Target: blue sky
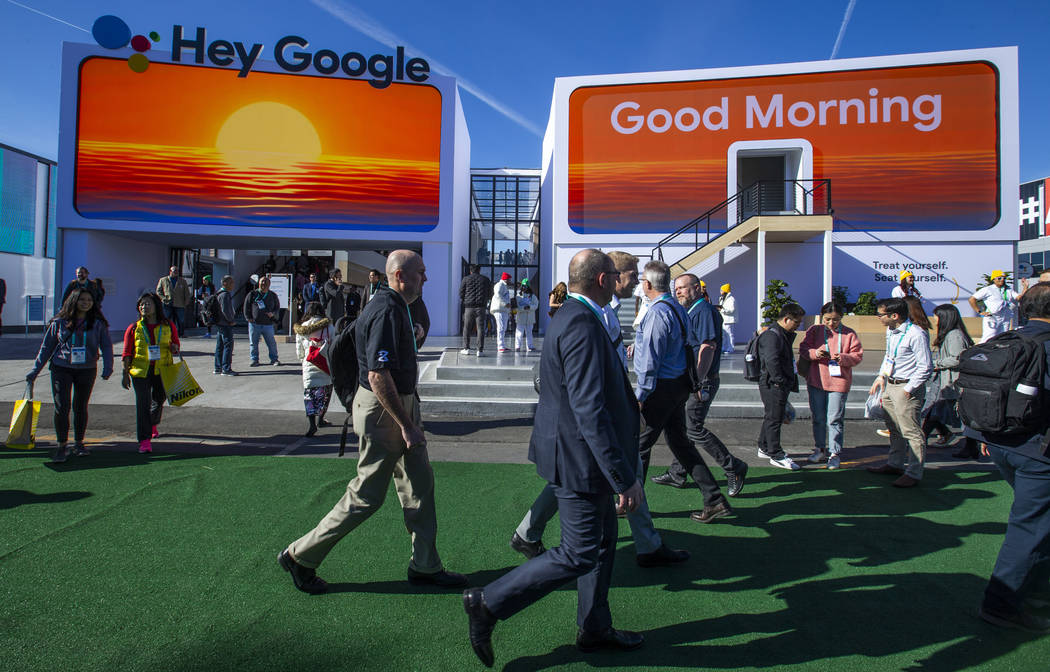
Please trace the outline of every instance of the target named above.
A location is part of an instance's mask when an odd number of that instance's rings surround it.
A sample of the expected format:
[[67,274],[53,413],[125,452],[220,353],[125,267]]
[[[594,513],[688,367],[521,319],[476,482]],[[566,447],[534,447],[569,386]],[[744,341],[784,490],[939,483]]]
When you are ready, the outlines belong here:
[[829,59],[838,40],[837,58],[844,58],[997,46],[1019,46],[1021,181],[1050,176],[1050,2],[1031,0],[928,2],[885,0],[835,0],[807,4],[736,0],[677,2],[572,1],[486,2],[424,2],[417,0],[365,4],[356,0],[233,0],[229,2],[186,0],[177,3],[121,0],[0,0],[0,38],[8,55],[0,66],[0,142],[52,159],[57,155],[61,42],[94,42],[87,31],[98,16],[112,13],[124,19],[135,32],[159,31],[163,38],[158,48],[168,50],[172,24],[207,27],[209,38],[265,43],[267,52],[279,38],[293,32],[310,40],[312,49],[391,53],[390,43],[407,45],[410,55],[425,55],[434,69],[458,77],[470,134],[472,167],[539,168],[542,132],[548,117],[554,78],[560,76],[749,65]]

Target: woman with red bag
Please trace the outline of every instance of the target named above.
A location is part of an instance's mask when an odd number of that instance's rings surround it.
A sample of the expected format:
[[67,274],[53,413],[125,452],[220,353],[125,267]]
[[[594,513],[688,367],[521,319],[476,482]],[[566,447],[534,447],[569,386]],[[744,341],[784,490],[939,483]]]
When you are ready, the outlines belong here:
[[332,425],[323,419],[331,400],[332,386],[331,370],[327,359],[329,344],[333,335],[330,320],[325,316],[324,309],[320,302],[311,302],[306,305],[302,320],[294,325],[297,355],[302,363],[302,373],[304,389],[304,403],[309,426],[305,436],[309,437],[314,435],[319,427],[324,427]]

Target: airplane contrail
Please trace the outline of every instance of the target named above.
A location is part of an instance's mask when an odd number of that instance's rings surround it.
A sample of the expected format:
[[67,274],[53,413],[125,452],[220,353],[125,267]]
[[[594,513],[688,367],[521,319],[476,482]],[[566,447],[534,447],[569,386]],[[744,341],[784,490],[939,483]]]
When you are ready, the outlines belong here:
[[497,100],[489,94],[424,53],[418,49],[414,48],[357,8],[337,0],[310,0],[314,5],[370,38],[389,47],[403,46],[408,50],[426,59],[434,71],[455,78],[459,86],[499,113],[538,137],[543,138],[543,132],[538,126]]
[[850,0],[846,10],[829,60],[835,59],[839,50],[854,8],[857,0]]
[[58,22],[86,33],[90,33],[89,30],[63,20],[59,18],[45,13],[32,7],[25,5],[14,0],[7,0],[9,3],[35,13],[57,22]]

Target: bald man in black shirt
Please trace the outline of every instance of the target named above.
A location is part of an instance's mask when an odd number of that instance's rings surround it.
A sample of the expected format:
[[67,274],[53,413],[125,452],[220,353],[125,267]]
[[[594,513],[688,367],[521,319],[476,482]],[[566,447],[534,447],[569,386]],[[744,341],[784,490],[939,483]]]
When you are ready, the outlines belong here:
[[410,583],[454,587],[466,586],[466,576],[444,570],[436,548],[437,527],[434,500],[434,475],[428,458],[417,394],[416,333],[408,306],[420,298],[426,277],[423,260],[417,253],[398,249],[389,255],[386,269],[389,285],[381,286],[363,310],[355,325],[359,378],[352,411],[354,431],[361,438],[357,474],[338,503],[314,529],[282,551],[277,558],[298,589],[310,593],[326,592],[328,584],[316,575],[316,570],[335,544],[379,509],[394,479],[406,526],[411,534],[413,553],[407,572]]

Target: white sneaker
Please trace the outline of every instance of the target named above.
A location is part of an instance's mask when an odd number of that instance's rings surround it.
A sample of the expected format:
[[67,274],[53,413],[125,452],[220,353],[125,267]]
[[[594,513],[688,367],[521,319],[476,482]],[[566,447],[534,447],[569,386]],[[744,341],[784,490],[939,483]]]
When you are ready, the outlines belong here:
[[808,456],[808,462],[813,463],[819,463],[824,461],[828,458],[828,454],[818,449],[815,449],[812,454]]
[[471,351],[469,349],[465,348],[459,351],[460,354],[465,355],[469,355]]
[[885,438],[890,438],[891,434],[890,434],[889,430],[883,429],[878,429],[874,432],[879,436]]
[[798,470],[802,468],[789,457],[785,455],[782,459],[770,459],[769,461],[771,465],[784,469],[791,470]]
[[827,465],[827,470],[836,470],[840,468],[840,458],[838,454],[833,454],[828,458]]
[[760,447],[757,451],[757,453],[758,457],[764,459],[771,459],[772,456],[763,451]]
[[483,351],[479,349],[475,354],[479,357],[483,356]]

